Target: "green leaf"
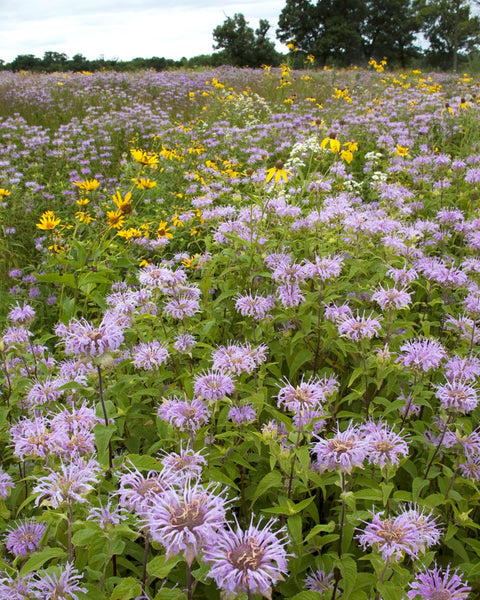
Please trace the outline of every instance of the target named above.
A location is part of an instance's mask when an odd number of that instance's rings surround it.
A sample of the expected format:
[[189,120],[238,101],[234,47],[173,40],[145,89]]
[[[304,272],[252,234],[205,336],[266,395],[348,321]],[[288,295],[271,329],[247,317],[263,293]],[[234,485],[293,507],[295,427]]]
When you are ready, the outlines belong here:
[[334,531],[335,529],[335,522],[331,520],[328,524],[324,524],[316,525],[309,533],[305,538],[305,542],[309,541],[309,540],[320,533],[325,532],[330,533]]
[[151,576],[161,579],[165,578],[176,565],[182,560],[181,556],[177,555],[172,557],[168,559],[164,556],[157,556],[155,557],[147,563],[147,573]]
[[299,514],[288,517],[287,522],[288,530],[292,539],[296,544],[300,545],[302,542],[302,519]]
[[72,543],[76,546],[84,546],[88,544],[91,540],[98,536],[98,532],[97,528],[92,527],[88,527],[88,525],[84,525],[81,529],[75,532],[72,538]]
[[341,586],[343,591],[342,596],[343,600],[347,600],[350,595],[355,588],[357,575],[357,569],[355,560],[349,557],[345,557],[340,560],[338,565],[342,576],[342,581]]
[[305,348],[295,353],[291,361],[289,361],[289,373],[290,379],[294,378],[297,374],[297,373],[304,364],[312,360],[313,356],[312,352]]
[[378,589],[383,600],[402,600],[404,593],[404,589],[400,586],[397,585],[390,581],[382,583],[378,583]]
[[252,499],[252,506],[259,497],[266,493],[269,489],[273,488],[277,488],[281,487],[282,483],[282,478],[281,474],[277,471],[272,471],[263,477],[260,481],[255,491],[254,495]]
[[131,577],[127,577],[120,582],[115,588],[112,593],[110,600],[130,600],[130,599],[140,595],[142,591],[141,584],[135,578]]
[[160,462],[153,457],[148,455],[128,454],[126,460],[130,462],[134,465],[137,470],[142,471],[155,471],[159,472],[162,470],[162,466]]
[[116,424],[103,425],[105,424],[98,424],[94,426],[95,441],[97,446],[98,454],[98,459],[101,464],[108,464],[109,443],[116,428]]
[[421,492],[429,483],[430,482],[422,477],[415,477],[415,478],[412,483],[412,496],[413,502],[417,502],[419,496]]
[[45,274],[35,274],[36,279],[40,282],[52,283],[56,283],[61,285],[65,285],[69,287],[76,288],[77,286],[74,275],[70,273],[61,274],[53,273],[49,273]]
[[291,600],[319,600],[319,596],[320,596],[318,592],[304,590],[304,591],[301,592],[290,598],[288,599]]
[[31,557],[27,561],[20,571],[20,576],[22,577],[31,572],[40,569],[45,563],[53,558],[66,558],[66,552],[60,548],[54,548],[48,548],[42,551],[36,553]]

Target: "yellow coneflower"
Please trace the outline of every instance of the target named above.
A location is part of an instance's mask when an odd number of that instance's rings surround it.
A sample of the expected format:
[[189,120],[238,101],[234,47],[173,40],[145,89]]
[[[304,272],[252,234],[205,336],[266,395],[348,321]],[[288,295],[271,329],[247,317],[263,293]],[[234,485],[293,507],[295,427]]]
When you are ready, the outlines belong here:
[[80,189],[87,192],[96,190],[100,185],[99,181],[95,179],[93,179],[87,180],[89,179],[83,181],[77,180],[72,183]]
[[108,223],[109,228],[120,229],[123,225],[125,221],[125,217],[123,213],[119,210],[115,211],[107,211]]
[[95,220],[91,215],[91,214],[85,211],[77,211],[75,216],[80,222],[88,225],[91,221],[95,221]]
[[175,227],[183,227],[184,225],[184,223],[179,219],[177,211],[175,211],[175,214],[173,218],[172,216],[172,222]]
[[112,197],[113,201],[117,207],[119,211],[123,214],[130,214],[133,210],[130,200],[132,196],[131,192],[128,192],[123,199],[118,189]]
[[330,133],[327,137],[322,140],[321,147],[324,151],[328,145],[331,154],[336,154],[340,152],[341,148],[340,142],[336,137],[336,133]]
[[8,190],[1,188],[0,189],[0,201],[3,200],[4,197],[11,195],[11,194]]
[[128,228],[130,229],[122,230],[118,231],[117,236],[118,236],[122,237],[128,241],[129,240],[133,238],[143,237],[142,231],[139,230],[135,228]]
[[80,206],[84,206],[88,204],[90,202],[88,198],[81,198],[77,200],[76,199],[76,203]]
[[193,257],[185,258],[181,263],[185,268],[189,268],[193,270],[197,269],[199,265],[198,266],[197,258],[199,257],[191,256]]
[[59,254],[65,252],[65,247],[60,245],[55,244],[47,247],[51,251],[52,255]]
[[40,222],[36,224],[36,227],[42,230],[52,230],[61,222],[61,218],[55,218],[54,211],[45,211],[40,218]]
[[282,160],[278,160],[273,167],[266,171],[266,183],[270,182],[274,177],[277,184],[282,178],[286,182],[288,182],[288,175],[292,175],[292,173],[284,168],[284,164]]
[[173,234],[170,233],[170,228],[167,227],[168,223],[161,220],[157,228],[156,233],[157,237],[162,238],[173,238]]
[[131,154],[135,161],[143,165],[152,167],[158,164],[159,159],[157,153],[149,153],[145,151],[138,149],[131,149]]
[[396,154],[399,156],[405,157],[408,156],[409,150],[409,149],[410,148],[399,145],[397,145],[396,148]]
[[132,178],[132,180],[136,185],[137,188],[141,190],[148,189],[150,189],[158,185],[157,184],[157,183],[147,178]]

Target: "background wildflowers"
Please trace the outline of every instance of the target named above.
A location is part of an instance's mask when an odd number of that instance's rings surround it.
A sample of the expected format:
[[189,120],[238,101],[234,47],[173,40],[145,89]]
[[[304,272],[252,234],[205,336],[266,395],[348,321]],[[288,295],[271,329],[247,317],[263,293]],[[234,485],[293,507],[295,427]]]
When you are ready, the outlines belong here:
[[1,252],[0,495],[0,597],[180,600],[195,598],[251,597],[343,600],[474,600],[480,589],[478,511],[480,464],[478,382],[480,375],[480,219],[477,188],[480,160],[479,83],[473,76],[391,71],[383,67],[349,71],[221,68],[213,72],[64,73],[59,87],[57,74],[1,73],[0,142]]

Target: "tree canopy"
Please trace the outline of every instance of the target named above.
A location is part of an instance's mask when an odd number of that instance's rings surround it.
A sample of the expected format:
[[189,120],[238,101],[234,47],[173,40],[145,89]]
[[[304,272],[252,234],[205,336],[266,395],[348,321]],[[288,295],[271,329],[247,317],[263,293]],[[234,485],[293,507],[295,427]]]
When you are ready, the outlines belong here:
[[216,43],[214,48],[218,50],[223,50],[224,55],[230,65],[245,67],[246,66],[257,67],[263,64],[278,64],[279,60],[279,56],[275,49],[275,44],[267,36],[270,26],[268,21],[264,19],[260,19],[259,26],[255,31],[248,24],[243,14],[239,13],[233,17],[228,17],[223,24],[216,27],[213,32],[213,37]]

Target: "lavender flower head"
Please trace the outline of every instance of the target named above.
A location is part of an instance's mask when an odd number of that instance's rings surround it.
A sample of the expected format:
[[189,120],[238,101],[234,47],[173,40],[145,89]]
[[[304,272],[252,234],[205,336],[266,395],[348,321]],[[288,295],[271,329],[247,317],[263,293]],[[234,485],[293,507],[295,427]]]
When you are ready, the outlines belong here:
[[216,401],[232,393],[234,389],[234,383],[231,377],[227,374],[221,371],[215,371],[211,370],[195,376],[194,385],[194,389],[195,395],[203,398],[207,400],[211,400]]
[[375,317],[371,314],[367,316],[364,312],[361,316],[358,312],[356,316],[345,316],[338,319],[336,324],[340,335],[354,341],[359,341],[366,338],[376,337],[381,329],[381,317]]
[[216,488],[206,488],[196,482],[186,481],[182,489],[170,488],[165,491],[152,506],[146,515],[145,519],[153,540],[161,543],[166,550],[167,558],[182,553],[187,563],[191,565],[195,557],[211,545],[214,534],[225,525],[225,501],[222,495],[216,493]]
[[0,497],[4,499],[7,498],[10,489],[14,488],[13,480],[11,476],[0,468]]
[[260,364],[266,360],[266,356],[268,349],[264,344],[257,347],[252,347],[247,341],[243,344],[233,342],[219,348],[212,354],[213,365],[213,369],[237,375],[244,373],[252,373]]
[[447,356],[446,351],[437,339],[430,338],[425,339],[409,340],[403,344],[400,348],[401,353],[397,359],[397,362],[402,362],[406,367],[427,372],[432,369],[436,369]]
[[35,501],[37,506],[42,502],[57,509],[62,503],[83,503],[87,502],[86,496],[94,490],[94,486],[98,481],[98,473],[100,469],[98,464],[92,459],[86,463],[79,461],[68,464],[61,464],[58,470],[48,469],[50,473],[46,476],[38,479],[37,485],[33,489],[33,493],[39,494]]
[[321,570],[311,571],[311,573],[305,578],[304,582],[306,590],[314,591],[322,594],[331,589],[332,585],[333,572],[326,574],[322,568]]
[[367,546],[373,547],[380,552],[384,561],[389,563],[393,560],[401,560],[406,553],[410,556],[416,558],[419,552],[417,527],[404,513],[394,518],[382,519],[383,511],[377,514],[372,513],[372,522],[367,524],[363,533],[357,536],[360,544],[365,550]]
[[80,597],[87,593],[87,589],[80,587],[79,583],[82,577],[73,566],[74,565],[67,562],[64,569],[60,570],[60,574],[45,575],[35,581],[35,586],[40,593],[40,598],[55,598],[59,600],[78,600],[80,593]]
[[65,341],[65,353],[83,356],[96,357],[103,355],[106,351],[114,351],[120,346],[124,339],[123,328],[114,319],[105,317],[97,328],[84,319],[74,319],[66,326],[62,324],[58,325],[55,329],[56,334]]
[[196,341],[194,336],[190,334],[184,333],[177,336],[173,345],[174,349],[178,352],[182,354],[186,354],[191,353],[191,351],[196,344]]
[[122,520],[126,519],[126,515],[122,513],[120,507],[111,507],[111,500],[108,500],[105,508],[100,501],[99,507],[91,507],[87,519],[98,523],[101,529],[104,530],[119,524]]
[[273,528],[275,521],[270,520],[262,527],[253,525],[253,516],[249,526],[245,531],[237,525],[236,531],[231,528],[222,530],[212,539],[204,554],[204,558],[211,568],[208,576],[213,578],[219,588],[233,594],[244,593],[259,593],[267,597],[271,597],[271,589],[277,582],[284,581],[283,575],[287,573],[287,559],[288,555],[285,549],[286,535],[283,528],[274,533]]
[[408,445],[402,436],[396,433],[393,428],[391,430],[386,423],[380,422],[377,424],[372,421],[360,427],[360,431],[364,433],[368,446],[368,458],[369,462],[382,468],[392,465],[398,466],[400,458],[408,456]]
[[42,523],[38,523],[32,520],[25,520],[6,530],[7,534],[5,540],[5,544],[8,551],[15,555],[24,557],[38,549],[41,540],[46,530],[46,526]]
[[177,428],[181,431],[186,431],[189,435],[194,436],[201,427],[206,424],[209,418],[209,410],[205,401],[200,398],[194,398],[191,400],[178,398],[176,395],[167,399],[164,399],[162,405],[159,406],[157,414],[159,418]]
[[403,509],[402,514],[416,527],[417,533],[417,544],[420,552],[425,553],[426,549],[437,544],[440,539],[442,533],[441,528],[436,521],[436,517],[433,517],[431,512],[427,514],[424,509],[420,509],[417,505],[409,506]]
[[313,450],[317,457],[317,461],[312,468],[322,473],[326,471],[333,471],[337,470],[343,473],[351,473],[354,467],[363,468],[363,464],[368,454],[368,444],[357,428],[350,423],[346,430],[342,432],[338,429],[333,438],[325,439],[320,439],[314,446]]
[[470,586],[466,585],[456,570],[452,573],[450,571],[450,564],[444,571],[436,565],[431,569],[426,569],[422,572],[417,574],[415,581],[409,584],[411,589],[406,596],[411,600],[441,600],[466,600],[471,590]]
[[145,370],[153,370],[158,368],[167,361],[169,354],[166,346],[157,340],[147,343],[142,343],[136,346],[132,349],[134,366],[137,368],[142,368]]
[[257,417],[257,413],[255,409],[251,404],[248,403],[241,406],[232,406],[228,413],[228,419],[234,423],[238,425],[246,425],[254,422]]
[[196,452],[191,448],[187,446],[187,448],[180,448],[179,453],[171,452],[166,454],[160,458],[165,471],[171,475],[175,485],[182,485],[188,480],[199,480],[202,474],[203,469],[207,462],[205,458],[200,452]]
[[254,320],[259,321],[268,317],[271,317],[271,312],[275,306],[275,298],[270,295],[265,296],[257,294],[254,295],[250,292],[239,296],[236,298],[235,309],[243,316],[251,316]]
[[17,301],[17,305],[13,307],[8,314],[8,319],[16,324],[20,326],[24,326],[28,327],[32,322],[36,314],[34,309],[29,305],[24,302],[22,307]]

